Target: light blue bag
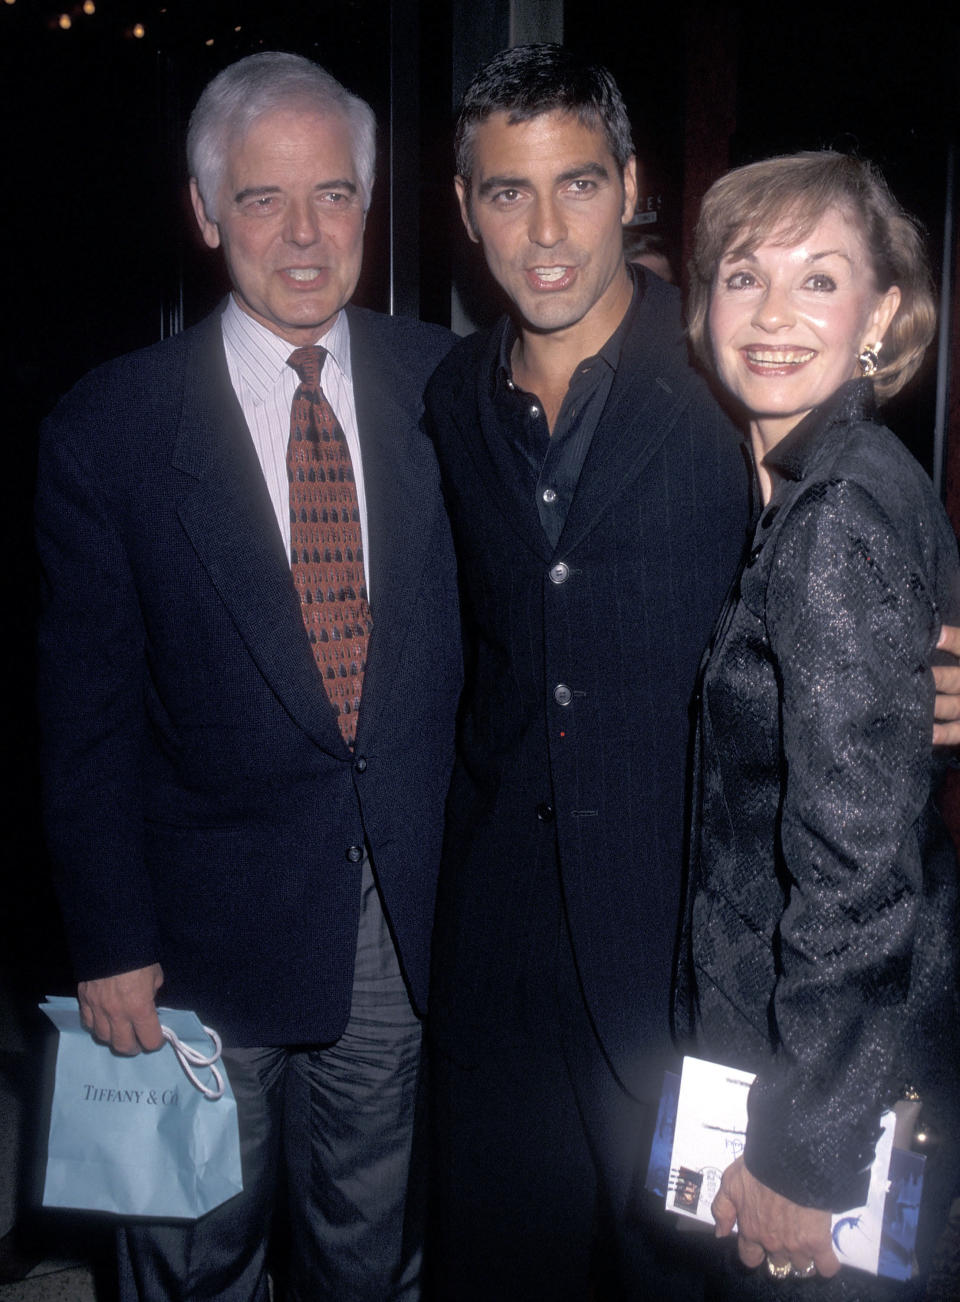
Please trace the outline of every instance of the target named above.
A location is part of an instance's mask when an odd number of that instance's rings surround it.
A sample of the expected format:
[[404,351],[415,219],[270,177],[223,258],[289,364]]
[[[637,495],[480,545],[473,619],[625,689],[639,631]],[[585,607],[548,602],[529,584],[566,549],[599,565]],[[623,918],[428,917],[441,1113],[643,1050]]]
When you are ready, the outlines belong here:
[[[219,1039],[191,1012],[157,1009],[168,1042],[158,1051],[123,1057],[95,1041],[81,1023],[77,999],[50,997],[40,1008],[60,1030],[43,1199],[43,1205],[161,1218],[197,1218],[242,1191],[236,1103],[222,1063],[215,1067],[220,1051]],[[198,1078],[194,1066],[210,1076],[209,1086]]]

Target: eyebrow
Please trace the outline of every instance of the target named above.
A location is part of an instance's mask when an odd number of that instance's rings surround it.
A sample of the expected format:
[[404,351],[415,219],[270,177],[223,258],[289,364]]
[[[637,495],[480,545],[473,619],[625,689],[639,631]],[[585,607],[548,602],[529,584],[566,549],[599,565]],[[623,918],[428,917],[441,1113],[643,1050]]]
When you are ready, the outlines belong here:
[[[610,175],[608,169],[601,163],[593,161],[565,170],[556,177],[554,183],[560,185],[584,177],[594,177],[601,180],[608,180]],[[484,197],[496,190],[505,189],[516,189],[530,187],[531,181],[526,177],[501,174],[492,176],[481,182],[477,191],[479,197]]]
[[809,263],[832,256],[837,256],[845,260],[852,266],[853,264],[853,258],[847,253],[841,249],[830,249],[811,254],[806,261]]
[[259,187],[247,187],[237,192],[234,197],[234,203],[240,203],[249,198],[256,197],[260,197],[281,192],[280,188],[275,186],[263,186]]
[[[828,249],[810,254],[805,260],[807,265],[831,256],[837,256],[845,260],[853,267],[854,261],[852,257],[841,249]],[[733,249],[722,257],[721,263],[733,261],[746,261],[756,264],[757,260],[755,251],[744,252],[737,249]]]
[[[251,186],[240,190],[234,197],[234,203],[241,203],[250,198],[261,197],[281,193],[281,186]],[[353,195],[357,194],[358,190],[356,183],[347,178],[338,178],[321,182],[313,187],[314,192],[332,190],[344,190]]]

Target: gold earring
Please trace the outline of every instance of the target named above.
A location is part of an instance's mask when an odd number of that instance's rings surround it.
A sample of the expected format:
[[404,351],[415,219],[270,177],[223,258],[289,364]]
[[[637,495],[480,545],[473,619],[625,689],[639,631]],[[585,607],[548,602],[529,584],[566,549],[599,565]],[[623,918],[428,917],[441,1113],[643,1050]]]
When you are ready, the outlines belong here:
[[879,368],[879,359],[878,355],[882,346],[882,340],[870,345],[865,345],[857,357],[863,377],[873,376]]

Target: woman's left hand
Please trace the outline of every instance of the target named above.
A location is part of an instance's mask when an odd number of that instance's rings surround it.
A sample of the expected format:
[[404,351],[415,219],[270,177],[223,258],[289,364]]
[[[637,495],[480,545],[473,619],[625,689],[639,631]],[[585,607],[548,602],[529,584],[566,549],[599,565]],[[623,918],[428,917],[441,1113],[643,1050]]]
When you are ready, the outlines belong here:
[[812,1274],[811,1263],[819,1275],[830,1278],[841,1268],[832,1248],[830,1212],[799,1205],[776,1193],[752,1176],[740,1157],[723,1174],[720,1189],[712,1205],[717,1237],[729,1236],[736,1222],[739,1237],[738,1254],[747,1267],[758,1267],[767,1257],[775,1267],[792,1266],[798,1275]]

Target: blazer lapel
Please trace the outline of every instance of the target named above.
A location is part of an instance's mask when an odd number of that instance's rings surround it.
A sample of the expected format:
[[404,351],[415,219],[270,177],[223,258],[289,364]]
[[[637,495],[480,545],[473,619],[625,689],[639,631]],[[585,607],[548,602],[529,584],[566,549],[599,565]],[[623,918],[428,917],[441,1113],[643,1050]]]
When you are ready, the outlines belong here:
[[422,571],[430,562],[429,547],[441,501],[438,471],[430,443],[421,430],[422,383],[408,372],[400,358],[389,350],[389,337],[378,319],[348,312],[355,401],[362,456],[370,544],[372,629],[358,723],[359,743],[372,734],[402,658],[404,641],[418,623],[414,596],[421,582]]
[[692,398],[693,373],[677,372],[675,336],[682,331],[676,307],[664,293],[664,288],[648,278],[646,291],[624,345],[613,386],[593,437],[557,550],[563,551],[573,549],[592,529],[614,499],[623,492],[625,484],[638,477]]
[[533,496],[521,493],[517,479],[516,467],[494,407],[490,379],[498,356],[505,320],[489,332],[479,354],[477,374],[464,368],[460,391],[450,405],[450,417],[455,424],[463,444],[486,488],[486,499],[497,507],[507,525],[527,547],[546,562],[552,554],[550,544],[543,530]]
[[197,342],[188,355],[183,410],[173,463],[190,481],[178,504],[179,518],[209,576],[260,669],[285,708],[317,745],[340,757],[346,749],[318,674],[303,624],[276,520],[253,444],[228,375],[218,316],[213,316],[199,329]]

